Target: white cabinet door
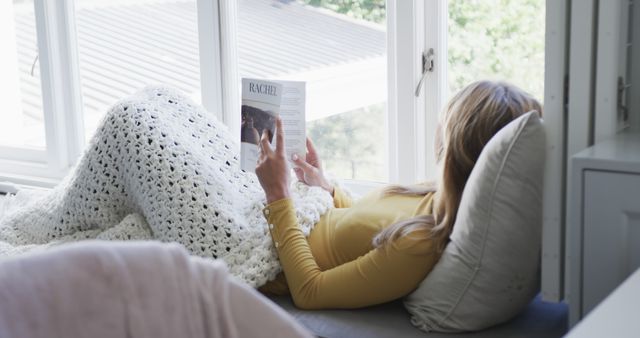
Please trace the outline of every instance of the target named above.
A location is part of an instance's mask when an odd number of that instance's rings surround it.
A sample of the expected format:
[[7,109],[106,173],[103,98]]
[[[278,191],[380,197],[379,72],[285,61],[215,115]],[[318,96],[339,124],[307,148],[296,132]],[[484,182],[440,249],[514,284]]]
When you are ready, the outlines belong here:
[[582,312],[584,316],[591,310],[640,266],[640,175],[614,172],[587,170],[584,172],[583,243],[583,295]]

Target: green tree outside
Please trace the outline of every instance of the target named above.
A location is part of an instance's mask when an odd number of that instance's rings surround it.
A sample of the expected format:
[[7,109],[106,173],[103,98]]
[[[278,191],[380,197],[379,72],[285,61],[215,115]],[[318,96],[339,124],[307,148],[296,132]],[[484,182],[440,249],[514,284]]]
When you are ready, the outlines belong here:
[[324,166],[326,171],[339,178],[380,181],[387,177],[385,161],[386,142],[386,123],[385,104],[377,104],[371,106],[309,122],[307,126],[308,136],[312,139],[323,159]]
[[384,23],[386,19],[386,0],[302,0],[303,3],[316,7],[325,8],[333,11],[337,13],[343,14],[357,19],[361,19],[378,23]]
[[449,93],[453,94],[471,82],[483,79],[491,79],[508,81],[520,87],[542,101],[544,84],[544,43],[545,21],[545,0],[450,0],[448,4],[448,71]]

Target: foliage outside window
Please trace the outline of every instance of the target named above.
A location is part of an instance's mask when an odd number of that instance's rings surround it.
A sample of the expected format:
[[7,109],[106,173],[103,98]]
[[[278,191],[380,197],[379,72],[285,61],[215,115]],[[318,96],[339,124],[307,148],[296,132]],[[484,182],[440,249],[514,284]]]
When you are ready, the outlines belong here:
[[[448,5],[448,76],[450,96],[471,82],[484,79],[504,80],[515,84],[542,100],[544,80],[544,30],[545,0],[449,0]],[[384,104],[365,108],[309,123],[309,134],[317,143],[328,171],[341,178],[374,179],[380,176],[384,164],[379,162],[384,157],[386,124],[370,123],[384,118]],[[299,0],[305,4],[323,8],[358,19],[379,23],[386,22],[385,0]]]
[[344,14],[357,19],[361,19],[381,24],[385,22],[386,18],[386,0],[304,0],[301,2],[314,6],[328,9],[340,14]]
[[[448,73],[450,94],[453,94],[469,83],[483,79],[497,79],[509,81],[523,88],[539,99],[543,99],[544,68],[545,0],[448,0]],[[356,18],[381,23],[385,21],[385,0],[302,0],[305,4],[321,7]]]
[[385,119],[385,104],[378,104],[308,123],[308,136],[312,139],[323,159],[325,170],[333,175],[344,178],[367,180],[375,180],[386,175],[385,170],[385,165],[382,161],[385,152],[386,132],[384,124],[379,123]]
[[522,88],[541,100],[543,99],[544,69],[545,0],[453,0],[449,2],[448,49],[448,77],[450,94],[453,94],[469,83],[483,79],[494,79],[508,81]]

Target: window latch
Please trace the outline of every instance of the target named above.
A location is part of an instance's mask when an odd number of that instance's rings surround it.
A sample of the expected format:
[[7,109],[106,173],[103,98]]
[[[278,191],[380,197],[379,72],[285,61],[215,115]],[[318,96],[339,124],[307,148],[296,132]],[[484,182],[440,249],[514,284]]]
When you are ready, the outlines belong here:
[[422,57],[422,72],[421,77],[416,89],[415,94],[416,97],[419,97],[423,83],[426,77],[428,72],[433,72],[434,68],[434,64],[435,54],[433,48],[430,48],[427,52],[423,52]]
[[627,104],[625,103],[628,93],[627,89],[631,88],[631,84],[626,84],[625,79],[621,76],[619,76],[617,86],[617,108],[618,118],[622,123],[626,125],[629,119],[629,110]]
[[36,65],[39,59],[39,50],[37,46],[36,46],[35,50],[35,54],[36,54],[31,66],[30,76],[34,77],[34,73]]

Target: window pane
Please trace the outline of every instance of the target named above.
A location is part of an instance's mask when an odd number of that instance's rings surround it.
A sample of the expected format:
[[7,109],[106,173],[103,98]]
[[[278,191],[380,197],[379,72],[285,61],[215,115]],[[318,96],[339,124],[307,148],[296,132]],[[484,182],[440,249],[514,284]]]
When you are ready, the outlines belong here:
[[141,0],[123,1],[101,0],[76,0],[76,20],[84,110],[85,130],[87,138],[91,136],[101,118],[110,106],[119,100],[149,85],[166,85],[177,88],[193,97],[196,101],[200,101],[200,79],[196,0]]
[[545,0],[449,0],[448,51],[449,64],[448,73],[450,95],[471,82],[484,79],[506,80],[529,92],[539,99],[543,100],[544,75]]
[[240,0],[239,4],[238,45],[240,77],[307,81],[307,135],[312,138],[322,157],[326,170],[338,178],[385,181],[388,177],[386,161],[387,126],[386,100],[387,88],[386,65],[386,44],[385,0],[357,1],[331,0],[278,1],[263,0]]
[[0,56],[0,100],[3,106],[0,115],[0,146],[41,149],[45,149],[45,138],[40,75],[39,68],[36,58],[38,53],[33,0],[14,0],[13,2],[7,1],[0,1],[0,43],[3,49]]

